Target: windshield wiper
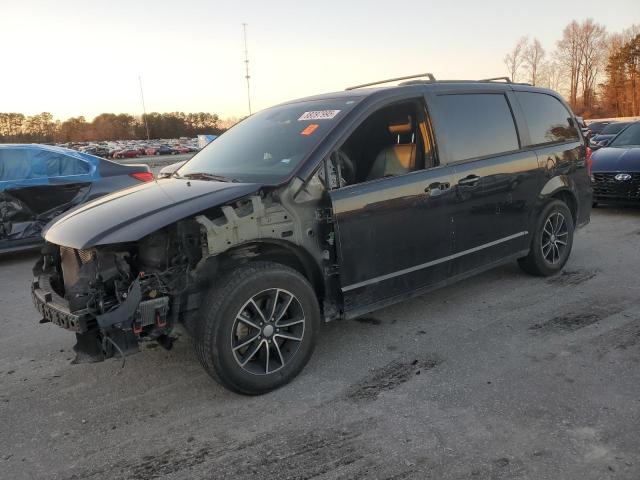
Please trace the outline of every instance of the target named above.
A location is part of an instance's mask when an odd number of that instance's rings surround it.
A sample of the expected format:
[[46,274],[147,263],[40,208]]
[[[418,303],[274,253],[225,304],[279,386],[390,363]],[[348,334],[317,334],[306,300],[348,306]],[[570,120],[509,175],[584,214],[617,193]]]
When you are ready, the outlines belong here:
[[224,182],[238,182],[238,180],[236,179],[220,175],[212,174],[204,172],[198,172],[194,173],[182,174],[180,178],[188,178],[204,180],[210,180]]

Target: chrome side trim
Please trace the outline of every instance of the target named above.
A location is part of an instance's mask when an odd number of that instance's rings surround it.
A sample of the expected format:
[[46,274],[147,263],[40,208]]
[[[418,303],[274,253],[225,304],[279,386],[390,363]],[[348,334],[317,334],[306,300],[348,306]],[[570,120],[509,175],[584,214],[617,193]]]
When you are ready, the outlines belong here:
[[422,269],[427,268],[482,250],[526,235],[530,232],[526,231],[523,231],[476,247],[428,262],[418,265],[380,276],[367,280],[346,286],[341,289],[343,292],[347,292],[368,285],[417,271]]

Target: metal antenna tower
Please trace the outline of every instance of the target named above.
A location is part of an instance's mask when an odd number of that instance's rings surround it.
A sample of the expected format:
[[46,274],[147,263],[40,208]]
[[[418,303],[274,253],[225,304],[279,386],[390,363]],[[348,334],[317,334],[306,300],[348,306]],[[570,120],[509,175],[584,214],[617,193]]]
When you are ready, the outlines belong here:
[[247,36],[246,31],[247,23],[242,23],[243,29],[244,40],[245,52],[245,68],[246,72],[245,76],[247,84],[247,93],[248,103],[249,115],[253,114],[251,108],[250,85],[249,64],[247,45]]
[[145,126],[147,136],[147,140],[150,140],[150,136],[149,131],[147,120],[146,110],[143,92],[142,84],[141,80],[141,76],[138,76],[140,89],[142,105],[143,107],[143,118]]

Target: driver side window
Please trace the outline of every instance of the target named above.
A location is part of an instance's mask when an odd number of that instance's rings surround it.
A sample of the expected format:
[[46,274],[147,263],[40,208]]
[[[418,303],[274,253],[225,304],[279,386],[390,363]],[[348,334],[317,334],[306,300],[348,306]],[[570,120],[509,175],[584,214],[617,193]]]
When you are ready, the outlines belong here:
[[436,162],[427,114],[423,101],[416,99],[387,106],[371,114],[326,161],[329,178],[328,185],[330,189],[334,189],[387,177],[400,175],[435,166]]

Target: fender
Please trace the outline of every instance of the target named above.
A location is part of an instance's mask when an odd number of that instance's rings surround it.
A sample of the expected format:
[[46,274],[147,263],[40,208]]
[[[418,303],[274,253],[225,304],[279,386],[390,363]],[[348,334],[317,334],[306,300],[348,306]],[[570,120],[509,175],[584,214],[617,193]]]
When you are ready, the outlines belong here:
[[531,212],[529,222],[531,231],[535,231],[536,222],[544,206],[550,198],[564,196],[569,196],[571,200],[567,206],[571,210],[574,217],[574,222],[577,218],[577,197],[575,193],[575,188],[569,177],[562,175],[557,175],[548,180],[539,193],[537,201]]
[[565,175],[559,175],[553,177],[547,181],[540,192],[540,196],[547,198],[552,196],[556,193],[561,190],[568,190],[573,196],[573,186],[569,178]]

